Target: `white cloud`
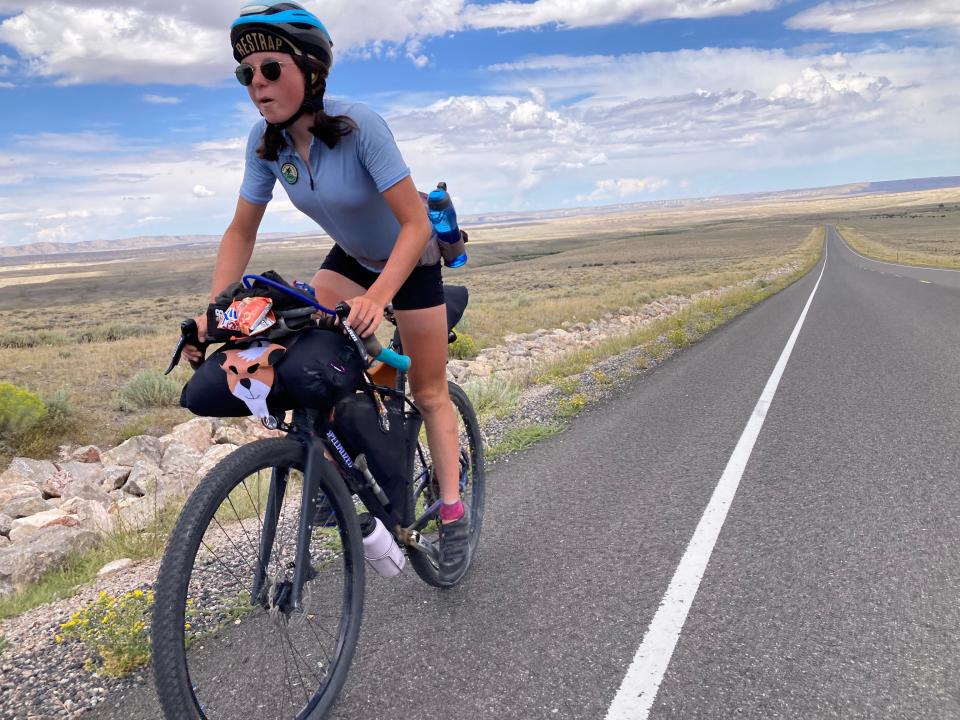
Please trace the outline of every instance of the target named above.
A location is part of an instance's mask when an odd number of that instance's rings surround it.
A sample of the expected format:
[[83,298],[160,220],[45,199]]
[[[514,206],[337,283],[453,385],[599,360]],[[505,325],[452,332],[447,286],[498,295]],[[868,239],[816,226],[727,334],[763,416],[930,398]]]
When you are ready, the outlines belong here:
[[960,151],[950,136],[960,123],[960,78],[952,70],[960,65],[960,51],[954,48],[885,49],[860,53],[826,53],[816,48],[797,54],[774,50],[708,49],[620,56],[536,57],[490,68],[491,95],[460,96],[424,103],[421,97],[399,98],[388,117],[420,187],[444,178],[465,196],[464,214],[492,209],[557,206],[563,201],[597,202],[629,192],[658,197],[679,191],[713,195],[697,179],[709,176],[764,177],[752,186],[761,188],[776,167],[786,178],[794,168],[837,168],[852,160],[877,168],[875,179],[922,174],[912,159],[925,154],[951,174],[949,157],[960,163]]
[[152,94],[146,94],[142,97],[144,101],[151,104],[170,105],[177,105],[183,102],[183,98],[172,96],[164,96]]
[[14,47],[39,75],[53,77],[66,84],[85,82],[118,81],[149,83],[195,84],[212,81],[226,74],[230,63],[222,33],[170,14],[167,8],[89,7],[58,3],[53,9],[48,3],[25,6],[20,13],[0,23],[0,41]]
[[202,185],[198,184],[193,187],[192,193],[195,197],[200,198],[206,198],[214,196],[216,193],[210,190]]
[[839,0],[835,2],[825,2],[802,12],[786,21],[788,26],[797,29],[824,29],[837,33],[866,33],[916,29],[960,28],[960,4],[955,0],[856,0]]
[[577,202],[594,202],[612,199],[620,200],[658,191],[670,185],[670,181],[664,178],[649,177],[645,178],[629,178],[605,179],[597,181],[593,193],[577,196]]
[[669,0],[536,0],[532,3],[504,2],[484,5],[474,4],[467,6],[463,13],[464,24],[476,28],[502,28],[519,29],[554,24],[564,27],[601,26],[626,22],[649,22],[662,19],[697,19],[744,14],[753,11],[773,9],[779,0],[689,0],[685,3]]

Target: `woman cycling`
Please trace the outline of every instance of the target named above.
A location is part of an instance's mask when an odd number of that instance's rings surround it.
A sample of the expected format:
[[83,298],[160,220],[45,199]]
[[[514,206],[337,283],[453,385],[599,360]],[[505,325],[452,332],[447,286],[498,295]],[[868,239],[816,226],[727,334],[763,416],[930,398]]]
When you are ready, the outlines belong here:
[[[441,490],[440,575],[445,582],[458,578],[468,561],[469,511],[459,499],[459,438],[446,380],[447,324],[437,243],[419,195],[394,138],[383,119],[363,104],[324,98],[332,56],[332,41],[321,21],[293,1],[246,5],[231,27],[233,55],[240,64],[235,73],[263,117],[249,133],[244,176],[234,217],[221,240],[213,277],[211,298],[241,278],[251,257],[259,226],[278,179],[297,209],[316,221],[336,243],[312,281],[319,302],[330,307],[345,299],[351,308],[348,320],[363,337],[374,332],[382,319],[384,307],[392,301],[404,351],[411,357],[410,386],[423,419]],[[189,360],[198,361],[201,353],[191,346],[185,353]],[[197,319],[203,338],[207,324],[203,316]]]

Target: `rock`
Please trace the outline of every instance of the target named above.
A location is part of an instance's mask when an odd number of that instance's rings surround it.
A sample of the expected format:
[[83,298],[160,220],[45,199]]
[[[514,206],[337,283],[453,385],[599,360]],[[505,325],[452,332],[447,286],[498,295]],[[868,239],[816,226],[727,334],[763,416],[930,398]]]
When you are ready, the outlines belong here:
[[216,432],[214,436],[215,443],[220,444],[225,444],[242,445],[249,441],[245,431],[243,427],[227,424],[223,424]]
[[133,467],[127,480],[122,489],[127,493],[135,496],[142,497],[148,493],[155,490],[159,484],[159,480],[163,473],[161,469],[156,465],[142,461],[138,461]]
[[132,559],[126,558],[110,562],[103,566],[97,573],[97,577],[102,577],[130,567],[134,564]]
[[167,448],[164,453],[160,467],[164,474],[177,478],[193,480],[195,478],[197,469],[204,454],[190,446],[178,443],[172,443]]
[[107,492],[99,485],[87,482],[79,481],[70,481],[63,489],[61,497],[65,500],[73,498],[79,498],[99,503],[105,507],[110,504],[111,499]]
[[168,434],[159,438],[163,451],[173,444],[185,445],[201,453],[205,451],[213,442],[214,422],[213,418],[199,417],[178,425]]
[[114,490],[121,488],[128,478],[131,471],[131,467],[117,466],[103,466],[101,473],[101,487],[108,492]]
[[80,481],[89,484],[95,484],[100,482],[102,478],[103,469],[99,462],[89,462],[70,461],[58,464],[60,471],[68,476],[69,481]]
[[108,512],[107,506],[99,502],[78,497],[73,497],[63,502],[59,510],[71,515],[75,515],[79,521],[80,526],[94,531],[100,534],[105,534],[112,531],[116,517]]
[[61,491],[64,485],[69,481],[69,477],[67,473],[59,470],[52,475],[46,478],[41,487],[42,494],[46,498],[56,498],[61,496]]
[[8,515],[0,513],[0,536],[5,536],[9,534],[14,518]]
[[202,457],[196,471],[196,479],[201,479],[207,475],[217,463],[236,449],[239,446],[231,444],[221,444],[210,447]]
[[13,543],[0,548],[0,597],[11,594],[24,585],[35,582],[39,579],[43,572],[60,563],[73,551],[91,549],[96,542],[96,534],[92,531],[77,527],[59,525],[42,529],[21,543]]
[[44,528],[57,525],[61,525],[70,527],[79,525],[79,519],[66,513],[59,509],[49,509],[49,510],[18,519],[13,520],[9,536],[12,542],[18,543]]
[[101,456],[101,450],[96,446],[88,445],[86,446],[80,447],[73,451],[70,456],[72,460],[82,463],[96,463],[100,462]]
[[168,504],[181,501],[183,494],[179,491],[177,483],[160,483],[157,490],[144,497],[138,497],[127,494],[112,504],[108,511],[115,519],[115,526],[128,530],[132,529],[141,531],[155,526],[161,512]]
[[52,507],[44,500],[41,490],[32,484],[16,484],[0,488],[0,512],[14,518],[18,518],[27,516],[50,509]]
[[279,437],[283,435],[282,431],[276,430],[268,430],[259,420],[253,419],[253,421],[247,423],[245,432],[246,440],[242,443],[237,444],[244,444],[256,439]]
[[0,488],[14,484],[33,484],[39,487],[51,476],[57,472],[57,468],[52,462],[34,460],[29,458],[15,457],[6,471],[0,477]]
[[162,456],[162,446],[159,438],[143,435],[132,437],[120,445],[102,454],[101,459],[103,465],[118,465],[132,468],[138,462],[146,461],[158,466]]
[[5,536],[1,535],[0,536],[0,547],[3,547],[10,544],[11,542],[9,538]]

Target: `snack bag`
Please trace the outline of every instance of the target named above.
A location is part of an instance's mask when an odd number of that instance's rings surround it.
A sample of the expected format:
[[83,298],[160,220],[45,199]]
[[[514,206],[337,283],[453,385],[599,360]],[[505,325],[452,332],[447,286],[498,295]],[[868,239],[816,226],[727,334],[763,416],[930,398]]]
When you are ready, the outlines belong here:
[[276,321],[271,309],[273,303],[268,297],[249,297],[233,301],[218,322],[218,329],[238,332],[247,336],[252,336],[264,331],[274,325]]

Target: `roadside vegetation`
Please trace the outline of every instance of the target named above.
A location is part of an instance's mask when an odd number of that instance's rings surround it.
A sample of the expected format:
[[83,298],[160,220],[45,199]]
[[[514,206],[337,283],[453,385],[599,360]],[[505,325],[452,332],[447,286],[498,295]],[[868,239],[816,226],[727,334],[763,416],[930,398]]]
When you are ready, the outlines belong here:
[[844,217],[835,226],[844,239],[856,252],[874,259],[901,264],[952,269],[960,269],[960,235],[957,230],[960,219],[960,203],[947,202],[879,212],[851,217]]
[[[161,434],[191,416],[178,406],[179,389],[190,374],[184,368],[165,378],[160,374],[176,341],[179,321],[202,310],[212,268],[213,249],[156,260],[122,259],[78,261],[68,268],[12,267],[0,271],[7,303],[0,311],[0,322],[13,329],[0,343],[0,360],[5,368],[4,380],[44,400],[63,388],[69,399],[70,421],[47,427],[41,433],[0,447],[0,465],[16,454],[51,458],[60,444],[96,442],[111,446],[139,433]],[[609,217],[502,228],[480,227],[471,232],[470,261],[464,268],[446,273],[446,282],[466,284],[472,298],[450,355],[469,360],[485,347],[501,344],[504,335],[594,320],[624,307],[633,308],[668,294],[687,295],[757,276],[787,260],[820,218],[720,220],[662,228],[643,227],[636,219]],[[322,242],[281,245],[266,243],[258,247],[250,268],[274,268],[290,279],[303,279],[303,268],[319,266],[327,247]],[[678,331],[669,342],[684,342]]]

